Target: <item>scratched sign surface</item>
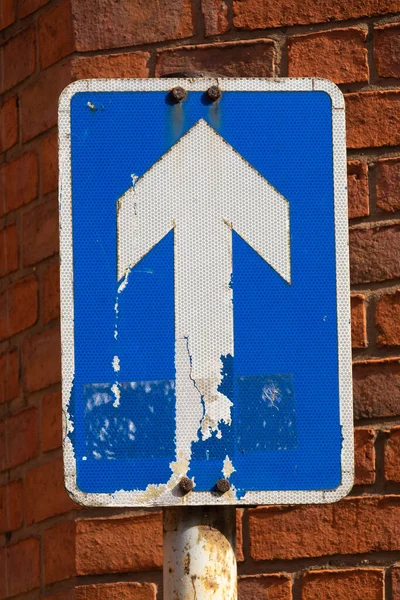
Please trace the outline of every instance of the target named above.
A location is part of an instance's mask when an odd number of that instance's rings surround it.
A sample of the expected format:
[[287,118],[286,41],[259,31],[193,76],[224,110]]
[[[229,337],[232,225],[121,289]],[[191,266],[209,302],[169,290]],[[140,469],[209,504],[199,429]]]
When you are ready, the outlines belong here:
[[[326,502],[337,500],[351,489],[353,467],[344,102],[341,92],[328,81],[308,79],[265,80],[255,79],[93,80],[75,82],[62,93],[59,112],[62,329],[65,481],[74,500],[90,506],[143,506],[181,504],[253,504]],[[175,105],[168,92],[177,84],[187,91],[186,99]],[[218,84],[223,93],[215,103],[207,99],[206,90]],[[183,476],[193,480],[194,490],[182,495],[179,483]],[[220,494],[215,483],[221,478],[229,480],[230,490]]]

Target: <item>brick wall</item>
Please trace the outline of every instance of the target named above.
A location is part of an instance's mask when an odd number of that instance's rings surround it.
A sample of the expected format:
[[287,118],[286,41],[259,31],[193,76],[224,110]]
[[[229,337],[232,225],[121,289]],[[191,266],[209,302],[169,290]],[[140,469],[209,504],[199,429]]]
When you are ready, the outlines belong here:
[[237,511],[241,532],[238,551],[240,599],[297,600],[400,600],[400,289],[400,0],[175,0],[0,0],[0,557],[0,598],[74,600],[116,599],[153,600],[162,597],[161,583],[162,547],[160,513],[79,509],[65,494],[62,477],[61,442],[56,125],[58,93],[72,80],[84,77],[148,77],[181,70],[211,70],[221,74],[243,76],[320,76],[335,80],[346,95],[348,132],[349,214],[350,220],[356,462],[356,484],[349,498],[335,505],[294,507],[262,507]]

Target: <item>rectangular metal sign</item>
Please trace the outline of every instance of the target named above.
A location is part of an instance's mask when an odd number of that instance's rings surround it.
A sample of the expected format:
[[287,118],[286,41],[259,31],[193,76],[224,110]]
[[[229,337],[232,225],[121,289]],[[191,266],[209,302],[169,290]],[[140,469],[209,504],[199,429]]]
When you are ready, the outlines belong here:
[[353,484],[353,447],[344,97],[330,81],[315,79],[202,79],[88,80],[72,83],[62,94],[59,106],[61,250],[62,352],[65,484],[71,496],[79,503],[91,506],[140,506],[333,502],[347,494]]

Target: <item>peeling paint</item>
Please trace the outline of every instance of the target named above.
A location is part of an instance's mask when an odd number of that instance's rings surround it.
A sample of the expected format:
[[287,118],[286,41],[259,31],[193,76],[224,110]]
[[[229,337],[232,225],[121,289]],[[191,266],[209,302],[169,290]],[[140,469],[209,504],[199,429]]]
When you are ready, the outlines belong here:
[[112,393],[113,392],[115,399],[113,403],[113,406],[117,408],[120,404],[120,400],[121,394],[118,382],[115,382],[111,388]]
[[232,462],[228,456],[226,456],[225,460],[224,460],[222,472],[225,478],[229,479],[233,472],[237,471],[236,470],[233,465]]
[[120,360],[118,356],[114,356],[112,363],[113,368],[115,372],[121,371],[120,370]]

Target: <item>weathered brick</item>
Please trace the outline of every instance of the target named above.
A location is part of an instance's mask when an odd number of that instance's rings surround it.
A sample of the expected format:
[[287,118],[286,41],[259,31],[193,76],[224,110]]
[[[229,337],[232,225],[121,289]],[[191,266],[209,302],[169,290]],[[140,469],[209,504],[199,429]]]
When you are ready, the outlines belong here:
[[29,407],[18,412],[9,417],[6,422],[7,434],[7,467],[12,468],[29,460],[37,455],[39,442],[38,437],[38,416],[36,407]]
[[162,525],[160,512],[142,515],[136,515],[130,518],[123,517],[107,519],[97,519],[79,520],[60,524],[46,531],[44,535],[44,548],[45,580],[47,584],[77,575],[147,571],[162,568]]
[[273,75],[274,59],[274,44],[271,40],[265,39],[256,41],[232,42],[181,47],[161,51],[158,55],[156,70],[156,76],[161,76],[170,73],[188,70],[212,73],[218,75],[229,76],[268,77]]
[[368,31],[357,28],[347,28],[290,37],[288,43],[288,76],[293,77],[319,77],[326,78],[338,84],[344,83],[369,81],[368,55],[365,43]]
[[204,22],[206,36],[218,35],[227,32],[230,28],[228,18],[228,7],[225,0],[202,0],[201,5]]
[[348,215],[349,219],[363,217],[369,215],[369,199],[368,176],[368,167],[367,163],[360,161],[349,161],[347,166],[348,196]]
[[24,266],[29,266],[57,253],[59,246],[58,217],[58,213],[57,198],[52,198],[45,203],[38,206],[23,215],[22,226],[22,253]]
[[57,64],[48,69],[34,82],[22,90],[20,97],[21,136],[23,143],[27,141],[57,124],[57,112],[59,95],[66,86],[72,81],[70,63],[64,64]]
[[81,586],[75,588],[74,595],[74,600],[156,600],[157,588],[155,584],[151,583],[112,583],[108,584]]
[[326,600],[330,599],[341,600],[384,600],[384,571],[381,569],[364,568],[366,569],[331,570],[311,571],[304,574],[302,580],[302,600]]
[[7,457],[6,436],[6,432],[5,421],[1,419],[0,424],[0,472],[6,469],[7,467]]
[[0,599],[3,600],[7,595],[7,584],[6,561],[6,547],[2,547],[0,550]]
[[61,400],[61,394],[57,392],[46,396],[42,399],[41,410],[41,437],[42,451],[46,452],[60,447],[62,439],[62,423]]
[[353,366],[353,388],[355,417],[356,419],[377,417],[378,418],[385,417],[398,416],[400,403],[400,358],[387,358],[389,359],[372,360],[356,362]]
[[120,2],[116,3],[112,0],[104,0],[100,3],[96,0],[88,0],[84,3],[79,0],[71,0],[75,31],[76,43],[76,50],[83,51],[123,47],[184,38],[194,34],[192,10],[190,0],[182,0],[172,3],[167,0],[149,0],[145,3]]
[[41,191],[42,195],[46,195],[48,193],[57,189],[58,183],[58,138],[57,133],[53,133],[43,139],[40,145],[40,161],[41,183]]
[[313,0],[303,0],[299,2],[295,0],[288,0],[284,3],[271,0],[234,0],[233,6],[234,18],[234,25],[241,29],[260,29],[294,25],[352,19],[395,12],[400,10],[399,0],[367,0],[361,3],[356,0],[337,0],[333,2],[313,2]]
[[3,318],[0,314],[0,339],[9,337],[32,326],[37,321],[38,313],[38,284],[35,276],[31,275],[15,283],[8,287],[5,293],[6,297],[6,309]]
[[18,349],[13,349],[5,352],[0,355],[0,404],[11,400],[19,395],[19,372]]
[[14,22],[16,17],[15,8],[15,0],[2,0],[0,7],[0,30],[3,30]]
[[350,240],[350,270],[351,280],[352,284],[363,283],[378,282],[400,277],[400,254],[398,251],[400,244],[400,225],[350,230],[349,238]]
[[55,460],[36,467],[27,472],[24,480],[25,514],[26,525],[30,525],[42,521],[48,518],[77,508],[77,506],[68,496],[64,486],[64,480],[62,460]]
[[292,596],[291,592],[292,584],[288,576],[281,574],[271,575],[249,575],[243,576],[238,579],[238,596],[239,600],[254,600],[264,598],[270,600],[291,600]]
[[1,47],[1,56],[2,64],[7,66],[3,70],[2,80],[0,89],[2,93],[11,88],[28,77],[35,70],[35,31],[33,26],[20,32]]
[[375,318],[376,322],[376,326],[379,333],[377,340],[378,345],[383,346],[400,346],[400,290],[397,290],[396,292],[382,296],[378,302],[376,308]]
[[34,12],[49,2],[49,0],[19,0],[19,16],[24,17]]
[[20,480],[15,480],[1,487],[0,488],[0,533],[16,531],[22,526],[23,513],[22,485]]
[[38,333],[23,340],[22,355],[23,377],[25,389],[29,392],[38,390],[59,382],[61,377],[60,368],[60,332],[58,327]]
[[237,562],[243,562],[245,559],[243,551],[243,509],[236,509],[236,556]]
[[400,565],[395,565],[395,568],[393,568],[392,573],[392,600],[399,600],[400,598]]
[[400,210],[400,195],[399,191],[400,187],[400,159],[385,159],[378,161],[378,170],[376,196],[377,206],[381,209],[390,212],[395,212],[396,210]]
[[18,269],[18,259],[19,255],[18,242],[18,235],[15,223],[14,222],[0,231],[0,247],[2,251],[0,255],[0,278]]
[[39,540],[35,538],[31,537],[8,547],[7,550],[7,567],[8,597],[24,593],[39,587],[40,583],[40,565],[39,567],[40,555]]
[[40,65],[43,70],[74,51],[74,41],[70,0],[63,0],[62,3],[44,13],[38,20],[38,40]]
[[4,165],[1,170],[2,186],[2,201],[0,207],[0,216],[11,211],[15,210],[24,204],[28,203],[36,198],[38,191],[38,163],[36,154],[33,152],[27,152],[11,162]]
[[352,343],[352,348],[365,348],[367,345],[366,318],[366,311],[365,296],[361,294],[357,294],[355,295],[351,295],[351,321]]
[[72,61],[71,66],[73,79],[100,78],[133,78],[131,77],[145,78],[149,76],[149,69],[148,64],[150,57],[149,52],[132,52],[130,53],[106,55],[76,58]]
[[347,144],[349,148],[362,148],[400,145],[400,91],[373,91],[375,92],[355,93],[346,95],[346,116]]
[[11,148],[18,140],[18,110],[16,96],[14,96],[4,101],[0,111],[0,152],[3,152]]
[[384,465],[385,481],[400,483],[400,427],[395,427],[388,433],[388,437],[385,444]]
[[371,484],[375,482],[375,448],[374,444],[375,438],[375,431],[370,428],[355,428],[355,450],[355,484],[359,485],[366,484]]
[[396,24],[390,24],[374,28],[374,58],[377,72],[380,77],[387,77],[400,78],[400,26],[397,22]]
[[400,498],[395,496],[364,496],[362,497],[349,497],[335,504],[319,505],[306,505],[294,507],[263,507],[249,510],[250,546],[251,557],[255,560],[289,560],[302,557],[315,557],[341,554],[345,555],[372,552],[399,550],[400,544]]
[[60,289],[59,266],[59,262],[52,265],[44,272],[42,280],[42,296],[41,300],[42,308],[42,322],[45,324],[54,319],[59,317],[60,311]]

